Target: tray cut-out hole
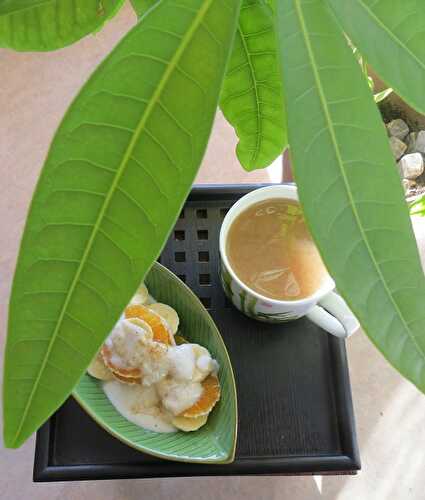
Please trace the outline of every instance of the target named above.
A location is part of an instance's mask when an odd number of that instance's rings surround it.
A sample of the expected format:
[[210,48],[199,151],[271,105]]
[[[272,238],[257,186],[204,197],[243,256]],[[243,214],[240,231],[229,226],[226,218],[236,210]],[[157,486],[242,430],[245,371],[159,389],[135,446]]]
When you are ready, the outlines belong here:
[[198,240],[208,240],[208,230],[198,230],[197,233]]
[[184,274],[178,274],[177,277],[182,281],[185,283],[186,283],[186,275]]
[[209,262],[210,258],[209,257],[209,252],[207,251],[201,251],[199,252],[198,253],[198,261],[201,262]]
[[211,285],[211,277],[209,273],[202,273],[204,274],[199,274],[199,281],[200,285]]
[[223,219],[224,218],[229,210],[229,208],[221,208],[220,211],[220,215]]
[[196,217],[200,219],[206,219],[208,216],[207,210],[205,209],[197,209],[196,212]]
[[176,262],[185,262],[186,260],[186,253],[184,252],[175,252],[174,257]]
[[212,304],[211,297],[200,297],[200,300],[201,302],[207,310],[210,309]]
[[174,236],[175,240],[177,240],[181,241],[185,240],[185,231],[183,230],[175,230],[174,232]]
[[232,304],[230,300],[226,297],[224,299],[224,307],[227,308],[231,308],[232,306]]

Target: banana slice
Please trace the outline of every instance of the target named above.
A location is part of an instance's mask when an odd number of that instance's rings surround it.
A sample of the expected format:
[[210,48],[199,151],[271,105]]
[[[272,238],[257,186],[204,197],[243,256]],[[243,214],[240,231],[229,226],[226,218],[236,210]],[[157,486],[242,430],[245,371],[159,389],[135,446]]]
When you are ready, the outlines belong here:
[[148,299],[149,295],[148,289],[144,283],[142,283],[135,294],[132,298],[130,302],[130,305],[142,305],[146,303]]
[[161,316],[168,324],[174,336],[177,331],[179,324],[179,318],[177,312],[173,308],[168,305],[161,303],[156,303],[148,305],[148,307],[155,312]]
[[107,381],[115,379],[112,373],[105,364],[103,360],[102,356],[99,352],[92,361],[88,367],[87,372],[93,377],[97,379]]
[[144,305],[149,306],[154,303],[156,303],[156,300],[149,294]]
[[208,418],[208,415],[202,415],[197,417],[191,418],[179,416],[173,418],[172,424],[180,430],[187,432],[193,431],[197,430],[205,424]]

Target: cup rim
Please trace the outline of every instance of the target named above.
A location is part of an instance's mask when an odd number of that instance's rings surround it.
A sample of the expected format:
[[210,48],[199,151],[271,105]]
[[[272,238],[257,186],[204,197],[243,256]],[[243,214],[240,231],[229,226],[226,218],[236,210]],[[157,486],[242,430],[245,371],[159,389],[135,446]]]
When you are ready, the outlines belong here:
[[[331,276],[327,272],[327,277],[321,286],[312,294],[301,299],[293,300],[282,300],[270,298],[255,291],[243,282],[236,274],[230,264],[227,255],[225,245],[227,233],[240,208],[245,209],[258,201],[266,200],[267,196],[258,200],[257,197],[259,192],[274,192],[275,194],[269,197],[280,198],[290,198],[299,201],[297,188],[295,184],[273,184],[268,186],[262,187],[249,192],[234,203],[225,216],[220,229],[219,242],[219,248],[220,256],[232,278],[241,288],[246,290],[256,298],[260,300],[268,302],[274,305],[297,306],[306,305],[310,303],[316,303],[335,288],[335,284]],[[246,202],[251,198],[255,199],[250,203]]]

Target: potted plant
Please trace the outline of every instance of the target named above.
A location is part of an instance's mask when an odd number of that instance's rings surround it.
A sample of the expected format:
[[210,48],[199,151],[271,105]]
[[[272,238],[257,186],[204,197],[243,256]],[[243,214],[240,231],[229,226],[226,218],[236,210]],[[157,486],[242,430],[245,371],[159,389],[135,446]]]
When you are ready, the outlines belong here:
[[[161,249],[189,191],[203,155],[218,103],[239,136],[237,155],[243,167],[250,170],[267,166],[290,143],[294,174],[306,219],[322,256],[340,291],[361,322],[364,330],[390,363],[421,390],[425,391],[425,283],[396,165],[389,147],[387,134],[366,80],[347,40],[357,47],[381,78],[415,109],[424,114],[425,48],[423,41],[425,13],[416,2],[395,1],[389,10],[370,0],[279,0],[268,4],[261,0],[132,0],[140,20],[97,68],[71,105],[57,131],[35,191],[22,242],[11,297],[4,384],[5,410],[4,436],[7,447],[19,447],[67,397]],[[53,50],[66,45],[97,29],[121,7],[122,0],[42,2],[10,0],[0,6],[0,45],[18,50]],[[118,285],[106,312],[101,300],[103,276],[112,273]],[[61,375],[60,360],[66,349],[75,351],[72,370]],[[30,349],[33,362],[17,381],[14,367],[25,364]],[[32,330],[28,333],[28,317],[32,317]],[[22,308],[23,297],[32,299]]]

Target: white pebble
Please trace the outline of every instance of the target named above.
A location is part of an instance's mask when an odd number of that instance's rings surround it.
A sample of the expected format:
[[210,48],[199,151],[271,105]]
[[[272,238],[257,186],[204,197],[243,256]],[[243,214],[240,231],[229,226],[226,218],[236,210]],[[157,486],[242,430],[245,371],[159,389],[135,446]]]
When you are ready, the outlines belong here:
[[420,153],[425,154],[425,131],[423,130],[417,134],[415,145],[415,151]]
[[405,152],[407,148],[406,144],[402,141],[396,137],[391,136],[393,137],[390,137],[390,147],[394,157],[398,161]]
[[403,178],[413,180],[420,176],[424,170],[424,159],[420,153],[414,153],[403,156],[398,164],[400,169],[400,173]]
[[402,182],[403,187],[406,195],[407,194],[408,194],[410,190],[414,188],[416,186],[416,182],[412,180],[407,179],[403,179]]
[[410,132],[405,140],[405,141],[408,147],[406,151],[406,154],[408,154],[416,152],[416,141],[418,133],[416,132]]

